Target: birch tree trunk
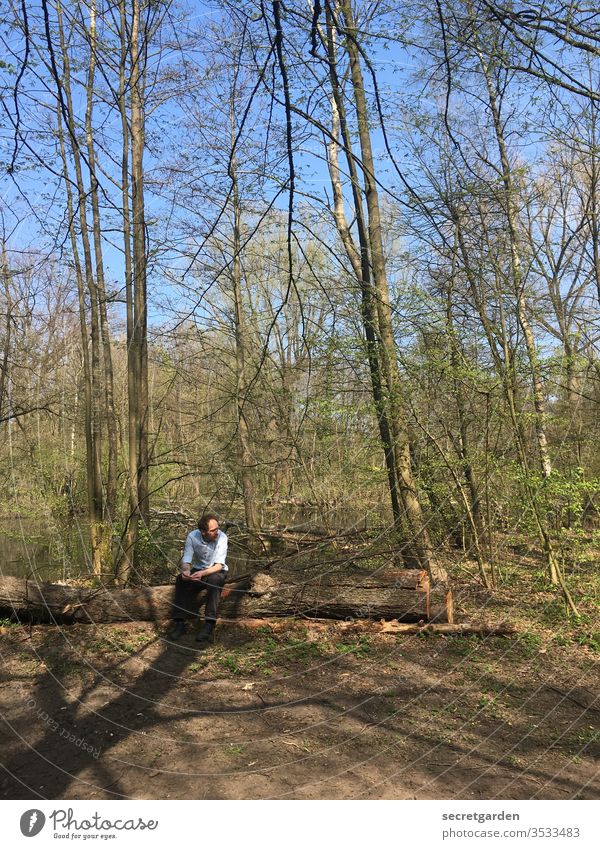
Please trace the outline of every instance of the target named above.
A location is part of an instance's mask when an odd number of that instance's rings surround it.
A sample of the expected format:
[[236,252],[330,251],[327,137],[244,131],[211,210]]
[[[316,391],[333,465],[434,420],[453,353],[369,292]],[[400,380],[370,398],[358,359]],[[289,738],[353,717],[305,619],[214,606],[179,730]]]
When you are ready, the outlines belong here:
[[105,518],[108,523],[108,533],[116,517],[117,473],[117,421],[114,400],[112,351],[108,320],[102,242],[102,233],[98,192],[99,185],[96,173],[96,155],[93,134],[93,101],[97,50],[96,37],[96,9],[95,0],[91,0],[89,9],[90,19],[88,34],[90,53],[90,61],[86,86],[87,92],[85,123],[87,158],[90,175],[90,194],[92,210],[93,235],[100,330],[102,344],[103,378],[105,398],[106,426],[108,445],[108,461],[106,485]]
[[[88,503],[93,573],[99,576],[106,571],[110,554],[110,542],[106,538],[104,526],[104,500],[102,484],[102,435],[103,401],[101,367],[101,347],[98,291],[90,241],[87,214],[88,203],[82,168],[82,154],[74,118],[69,51],[65,37],[61,6],[58,2],[56,9],[62,64],[62,81],[56,80],[57,86],[62,85],[65,97],[65,111],[63,115],[59,106],[59,130],[60,144],[69,213],[69,226],[78,282],[82,344],[87,357],[88,336],[90,340],[89,365],[85,373],[86,397],[86,443]],[[77,215],[75,211],[71,191],[71,183],[62,127],[63,119],[66,126],[75,176],[74,184],[77,192]],[[78,230],[83,250],[83,266],[81,265],[75,226],[78,217]],[[89,321],[86,308],[84,287],[87,292],[89,304]]]

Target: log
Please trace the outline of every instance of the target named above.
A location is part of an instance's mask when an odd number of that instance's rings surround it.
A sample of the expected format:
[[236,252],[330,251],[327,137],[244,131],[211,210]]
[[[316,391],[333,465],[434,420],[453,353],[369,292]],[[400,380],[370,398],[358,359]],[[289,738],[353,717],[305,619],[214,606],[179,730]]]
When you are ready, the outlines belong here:
[[173,594],[173,586],[163,586],[120,589],[100,587],[94,588],[43,583],[11,577],[5,577],[0,580],[0,611],[5,615],[13,615],[20,620],[63,623],[80,622],[96,622],[101,623],[136,620],[143,621],[153,621],[168,618]]
[[502,623],[498,625],[467,623],[441,623],[437,621],[428,623],[416,624],[407,624],[396,622],[384,622],[380,623],[379,633],[386,634],[414,634],[431,633],[449,635],[505,636],[509,636],[518,633],[517,627],[509,623]]
[[[226,619],[297,616],[306,618],[361,619],[394,619],[406,622],[428,621],[431,613],[429,578],[423,570],[402,570],[371,573],[356,570],[317,576],[276,577],[264,573],[227,580],[221,597],[220,614]],[[0,614],[12,616],[22,621],[103,623],[125,621],[158,621],[170,618],[174,589],[172,585],[121,589],[103,587],[93,588],[43,583],[12,577],[0,578]],[[436,621],[447,621],[451,610],[451,593],[447,592],[446,610],[436,608]],[[189,616],[195,615],[197,610],[189,610]],[[202,603],[204,593],[197,600]]]
[[253,600],[241,605],[240,613],[249,617],[298,616],[313,618],[354,619],[400,619],[407,622],[415,622],[429,619],[429,597],[430,585],[427,573],[422,570],[389,570],[370,573],[363,570],[348,570],[319,575],[295,576],[287,581],[266,575],[257,576],[251,589]]
[[[414,623],[410,624],[381,620],[377,622],[356,619],[351,622],[334,622],[324,619],[314,619],[309,622],[304,620],[300,622],[308,634],[325,635],[333,632],[341,634],[356,634],[395,635],[399,634],[414,635],[428,633],[452,636],[473,635],[485,637],[490,636],[510,636],[518,633],[518,628],[513,624],[504,622],[497,625],[486,623],[465,623],[455,624],[430,622]],[[265,624],[265,619],[242,619],[230,620],[222,619],[223,623],[235,625],[252,630],[264,628],[266,624],[276,634],[289,627],[283,619],[271,620]]]
[[452,592],[450,588],[447,584],[441,582],[432,586],[430,590],[429,601],[428,621],[453,624],[454,622],[454,608]]

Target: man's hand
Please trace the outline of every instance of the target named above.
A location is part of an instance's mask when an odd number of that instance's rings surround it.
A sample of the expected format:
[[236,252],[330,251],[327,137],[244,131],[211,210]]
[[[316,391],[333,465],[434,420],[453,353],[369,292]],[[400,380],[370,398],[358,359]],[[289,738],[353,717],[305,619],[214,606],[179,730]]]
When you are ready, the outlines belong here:
[[206,570],[195,571],[194,573],[190,573],[188,579],[192,581],[198,581],[202,579],[207,573],[208,570],[204,569]]
[[209,570],[202,570],[193,572],[189,569],[182,571],[181,576],[184,581],[198,581],[202,579],[206,575]]
[[222,570],[222,564],[217,563],[198,571],[192,572],[190,566],[181,573],[183,580],[198,581],[209,575]]

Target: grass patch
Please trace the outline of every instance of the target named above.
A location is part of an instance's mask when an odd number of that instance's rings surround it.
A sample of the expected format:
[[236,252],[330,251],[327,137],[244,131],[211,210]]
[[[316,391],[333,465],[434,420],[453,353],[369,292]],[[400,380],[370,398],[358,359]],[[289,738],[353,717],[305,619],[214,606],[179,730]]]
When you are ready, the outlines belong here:
[[574,640],[578,645],[587,647],[595,653],[600,654],[600,631],[592,631],[594,632],[577,635]]
[[249,666],[248,659],[243,659],[239,654],[234,652],[222,656],[218,658],[219,665],[234,675],[241,675],[249,671]]
[[373,647],[371,638],[367,635],[362,635],[357,638],[349,641],[342,641],[335,643],[333,648],[336,653],[341,654],[352,654],[361,658],[368,656],[371,652]]
[[153,635],[143,632],[134,633],[116,628],[113,628],[90,643],[90,648],[94,651],[102,654],[107,653],[122,655],[133,655],[154,639]]
[[513,644],[521,650],[520,652],[523,657],[529,658],[538,653],[542,642],[540,635],[534,633],[529,631],[526,631],[519,635],[518,640]]

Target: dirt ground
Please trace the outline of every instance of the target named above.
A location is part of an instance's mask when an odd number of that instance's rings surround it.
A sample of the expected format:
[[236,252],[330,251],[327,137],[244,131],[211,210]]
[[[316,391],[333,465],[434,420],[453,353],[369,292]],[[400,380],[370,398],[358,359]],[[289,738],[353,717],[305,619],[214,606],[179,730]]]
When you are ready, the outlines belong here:
[[590,646],[557,643],[556,633],[522,631],[511,638],[384,635],[368,624],[320,625],[292,621],[271,626],[219,625],[215,645],[199,651],[191,627],[180,643],[169,643],[162,628],[145,623],[111,626],[5,626],[1,635],[0,736],[4,766],[0,776],[0,798],[299,799],[588,799],[600,797],[598,656]]

